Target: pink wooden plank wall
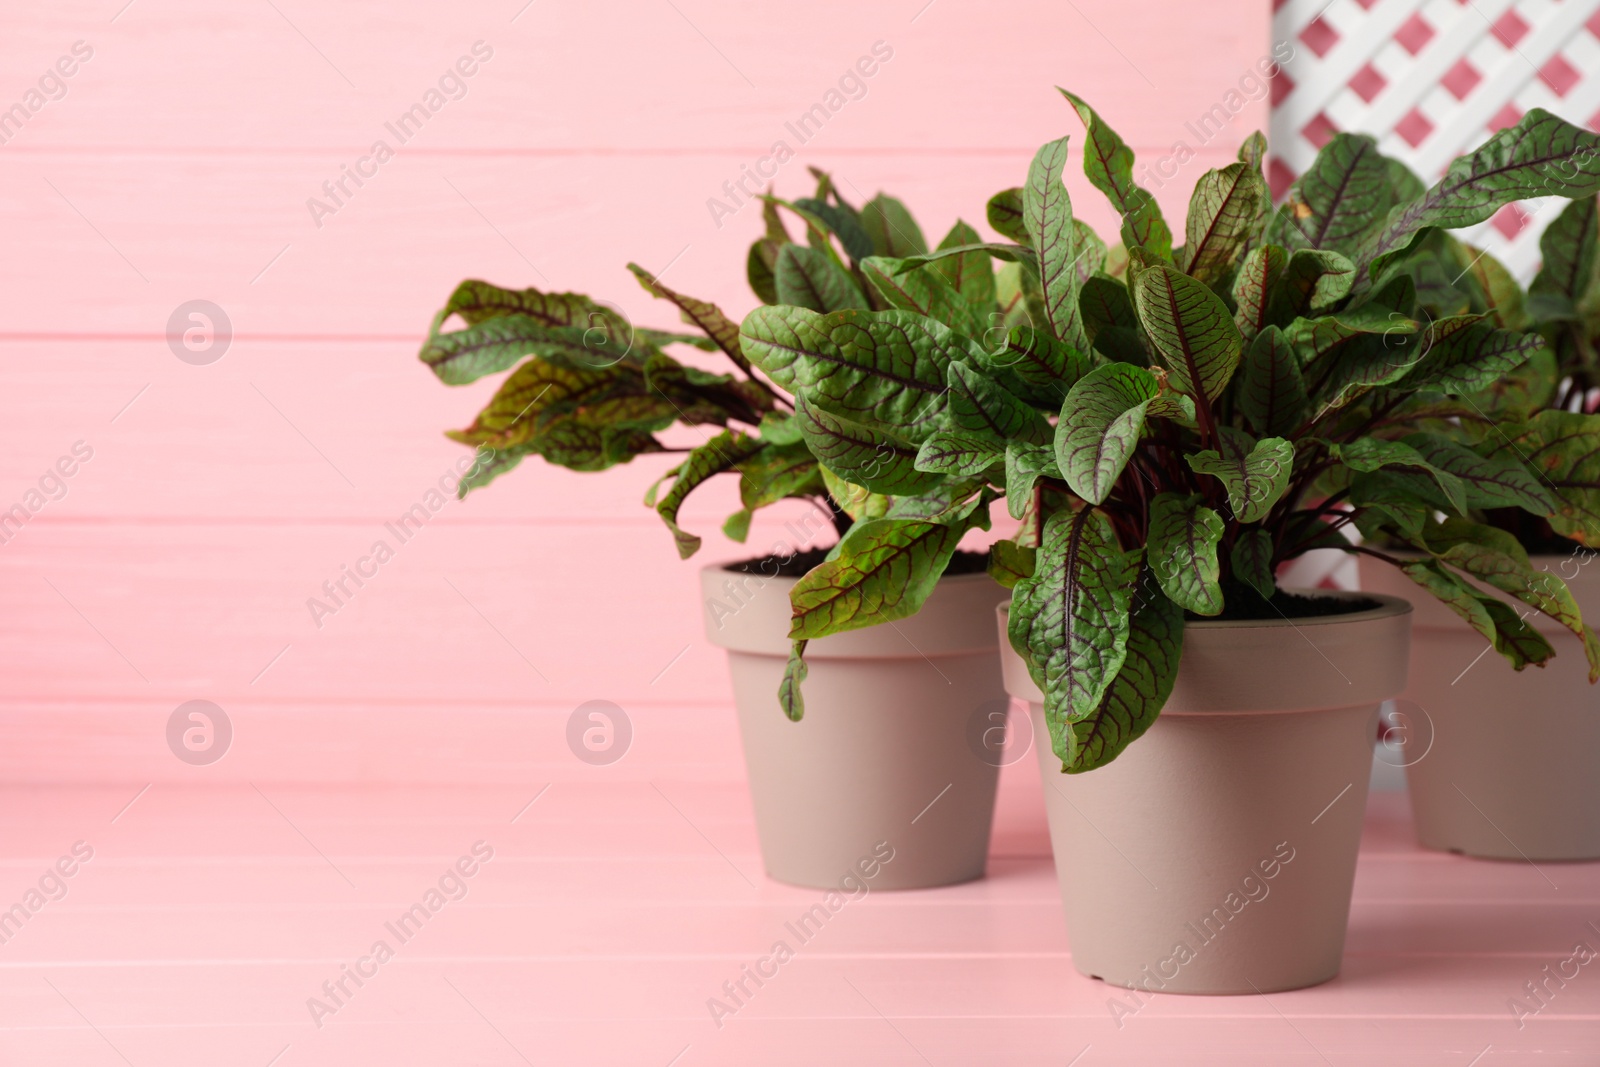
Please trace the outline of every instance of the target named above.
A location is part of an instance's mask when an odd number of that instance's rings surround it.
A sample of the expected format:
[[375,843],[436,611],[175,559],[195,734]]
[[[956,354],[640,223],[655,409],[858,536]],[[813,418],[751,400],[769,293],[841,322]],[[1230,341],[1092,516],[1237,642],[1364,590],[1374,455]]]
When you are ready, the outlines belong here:
[[[491,385],[445,390],[413,358],[419,336],[454,282],[465,276],[592,292],[645,323],[671,324],[621,268],[630,257],[741,316],[754,303],[741,278],[744,250],[760,224],[753,207],[715,224],[705,202],[783,138],[799,153],[777,176],[782,192],[808,191],[805,164],[829,167],[857,200],[884,187],[910,200],[934,240],[960,215],[981,226],[984,199],[1020,179],[1037,143],[1081,128],[1052,85],[1083,91],[1151,163],[1183,141],[1197,153],[1156,191],[1170,215],[1180,215],[1194,180],[1266,121],[1266,102],[1226,95],[1270,48],[1265,0],[1228,0],[1198,8],[1091,0],[994,5],[955,0],[758,5],[721,0],[587,4],[493,0],[311,3],[307,0],[74,0],[0,10],[0,109],[50,93],[0,144],[0,511],[20,501],[78,441],[93,454],[1,549],[0,774],[10,780],[545,780],[594,774],[563,747],[565,716],[583,700],[607,698],[629,710],[637,735],[620,776],[742,777],[721,657],[697,635],[693,573],[638,496],[665,464],[645,461],[601,477],[529,466],[486,494],[447,507],[336,615],[315,626],[305,602],[427,492],[461,452],[438,432],[468,419]],[[172,708],[190,698],[217,701],[235,723],[234,750],[212,767],[187,767],[167,752],[163,730]],[[180,362],[164,336],[173,309],[195,298],[220,304],[235,332],[225,356],[207,367]],[[785,129],[878,42],[893,54],[807,145]],[[405,145],[384,129],[478,43],[492,55]],[[314,221],[306,202],[382,137],[399,150],[335,213]],[[1231,127],[1206,145],[1187,122],[1230,100],[1243,104]],[[688,508],[688,526],[712,532],[732,500],[724,486]],[[1068,176],[1081,215],[1104,228],[1110,212],[1077,172]],[[794,512],[759,520],[750,542],[765,550]],[[745,551],[711,535],[703,558],[728,559]],[[77,49],[70,79],[44,77]]]

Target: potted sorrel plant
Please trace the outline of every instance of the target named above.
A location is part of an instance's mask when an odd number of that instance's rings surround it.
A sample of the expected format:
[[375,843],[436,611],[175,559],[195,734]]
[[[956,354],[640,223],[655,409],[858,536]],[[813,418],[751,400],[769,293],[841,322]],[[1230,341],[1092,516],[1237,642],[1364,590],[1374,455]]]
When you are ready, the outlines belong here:
[[[937,563],[902,609],[878,604],[878,626],[821,640],[813,646],[808,711],[793,690],[777,696],[789,652],[789,590],[828,556],[835,533],[871,531],[887,517],[921,513],[946,479],[925,475],[904,482],[866,478],[870,489],[846,483],[820,464],[800,431],[783,374],[764,379],[745,356],[737,324],[713,304],[681,295],[635,264],[628,265],[647,291],[674,304],[698,333],[635,329],[617,310],[580,294],[503,289],[480,281],[463,281],[436,317],[420,358],[448,385],[512,370],[471,426],[448,435],[484,455],[460,489],[462,496],[533,456],[577,471],[598,471],[644,455],[675,452],[683,457],[646,495],[687,559],[699,549],[702,538],[679,525],[679,509],[692,491],[718,475],[737,479],[741,507],[722,526],[728,538],[745,542],[755,510],[795,497],[815,505],[756,557],[701,569],[704,632],[728,654],[764,864],[771,877],[800,885],[831,887],[869,863],[873,888],[914,888],[973,879],[984,873],[1000,760],[975,739],[1006,702],[990,618],[1005,593],[985,576],[985,554],[956,550],[962,533],[988,519],[979,509],[946,528]],[[880,263],[929,251],[917,223],[899,200],[881,194],[857,209],[842,198],[826,175],[818,172],[816,196],[791,202],[768,196],[764,205],[765,233],[749,250],[746,275],[758,298],[819,312],[891,307],[900,285]],[[1001,313],[989,257],[981,253],[942,262],[940,270],[979,306]],[[712,373],[666,354],[673,343],[720,354],[736,373]],[[702,438],[687,448],[666,444],[657,435],[677,425]],[[959,222],[944,245],[970,245],[979,235]],[[797,217],[808,243],[791,241],[780,210]],[[454,316],[465,328],[443,330]]]
[[[1571,629],[1560,613],[1538,608],[1523,612],[1533,630],[1529,660],[1544,669],[1525,672],[1526,663],[1484,655],[1484,639],[1457,616],[1419,600],[1415,620],[1410,680],[1397,716],[1418,837],[1425,846],[1477,856],[1518,861],[1600,859],[1600,696],[1593,633]],[[1485,457],[1512,457],[1531,464],[1540,479],[1523,490],[1541,497],[1549,511],[1516,506],[1502,490],[1472,491],[1467,502],[1473,522],[1499,531],[1507,553],[1527,554],[1533,570],[1562,578],[1587,617],[1600,617],[1600,569],[1587,566],[1600,539],[1600,421],[1595,413],[1600,371],[1594,340],[1600,329],[1600,288],[1596,279],[1596,246],[1600,239],[1595,196],[1572,200],[1540,236],[1543,265],[1526,293],[1492,256],[1437,234],[1438,251],[1447,269],[1431,290],[1431,315],[1482,314],[1498,325],[1544,340],[1522,365],[1480,389],[1460,393],[1435,431]],[[1404,594],[1395,572],[1368,555],[1361,562],[1363,588]],[[1390,552],[1417,567],[1411,543],[1389,536]],[[1584,155],[1561,164],[1563,170],[1600,168],[1600,161]]]
[[[875,622],[878,608],[919,592],[945,535],[1002,488],[1019,534],[994,546],[991,571],[1014,590],[1006,621],[1007,688],[1035,714],[1051,830],[1076,968],[1121,985],[1176,992],[1244,993],[1300,987],[1330,979],[1340,966],[1378,707],[1405,684],[1411,605],[1395,596],[1278,590],[1277,565],[1319,546],[1376,554],[1342,535],[1346,525],[1412,545],[1424,558],[1401,562],[1405,574],[1467,620],[1512,662],[1541,661],[1550,649],[1498,594],[1507,594],[1585,633],[1566,587],[1468,512],[1490,497],[1548,518],[1558,510],[1532,467],[1513,451],[1456,439],[1451,396],[1488,387],[1546,346],[1543,338],[1502,328],[1479,314],[1429,315],[1427,299],[1439,272],[1434,233],[1484,220],[1501,204],[1533,194],[1587,195],[1600,179],[1549,168],[1600,141],[1539,110],[1493,138],[1428,189],[1361,138],[1337,138],[1274,210],[1260,169],[1265,140],[1254,134],[1234,163],[1199,177],[1179,245],[1152,196],[1133,182],[1133,153],[1085,103],[1067,94],[1087,130],[1083,169],[1122,216],[1122,248],[1110,250],[1075,221],[1062,179],[1068,140],[1051,141],[1036,154],[1025,184],[990,201],[990,224],[1016,242],[905,257],[890,269],[932,314],[757,308],[740,328],[748,358],[794,392],[801,434],[824,465],[856,485],[928,472],[971,479],[966,497],[946,492],[936,513],[857,527],[792,592],[796,649],[785,685],[803,680],[806,641]],[[1025,324],[981,337],[955,315],[938,264],[980,250],[1018,266]],[[897,335],[892,346],[853,343],[873,330]]]

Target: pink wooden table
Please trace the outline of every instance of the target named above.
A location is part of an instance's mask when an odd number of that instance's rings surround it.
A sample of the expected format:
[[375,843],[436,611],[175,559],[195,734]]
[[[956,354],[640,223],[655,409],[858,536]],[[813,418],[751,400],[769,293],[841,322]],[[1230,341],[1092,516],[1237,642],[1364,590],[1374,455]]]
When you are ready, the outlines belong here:
[[[1110,990],[1072,972],[1030,760],[1003,773],[991,879],[946,891],[873,895],[846,908],[719,1030],[705,1006],[819,897],[761,878],[722,658],[697,632],[696,578],[638,497],[668,463],[656,456],[598,478],[528,466],[489,492],[446,507],[332,618],[314,619],[306,603],[424,496],[461,453],[438,432],[468,422],[494,383],[446,391],[414,359],[427,319],[461,277],[594,293],[646,324],[672,325],[622,268],[631,258],[740,317],[753,305],[740,266],[760,223],[753,209],[714,219],[706,207],[880,40],[895,54],[782,170],[781,193],[810,191],[805,165],[828,167],[857,202],[883,188],[907,199],[933,240],[1022,176],[1037,144],[1081,129],[1052,85],[1078,88],[1154,166],[1185,140],[1195,155],[1154,192],[1178,218],[1196,179],[1268,120],[1264,93],[1203,144],[1189,131],[1272,46],[1268,2],[829,0],[800,6],[705,0],[580,4],[554,0],[62,0],[0,9],[0,112],[43,84],[38,108],[0,133],[0,511],[24,502],[31,517],[0,541],[0,900],[38,911],[18,929],[0,916],[0,1064],[108,1067],[538,1064],[1340,1064],[1600,1063],[1600,977],[1587,967],[1519,1030],[1506,1004],[1600,923],[1600,870],[1468,862],[1413,849],[1399,795],[1375,797],[1343,977],[1319,990],[1261,998],[1157,998],[1117,1025]],[[307,207],[481,40],[494,56],[329,217]],[[615,700],[632,717],[633,748],[612,768],[582,765],[562,740],[567,716],[590,699]],[[196,767],[176,760],[164,733],[174,708],[196,698],[223,706],[236,734],[221,762]],[[764,552],[795,513],[764,511],[743,548],[715,533],[737,494],[725,484],[697,494],[682,517],[716,560]],[[381,966],[363,962],[375,940],[481,840],[495,855]],[[216,363],[180,361],[167,328],[174,311],[198,298],[222,306],[234,332]],[[365,982],[317,1026],[307,1005],[347,964],[369,969]],[[1079,215],[1109,233],[1112,213],[1076,170],[1067,178]],[[39,480],[80,443],[94,453],[58,491]]]
[[[1586,965],[1520,1027],[1506,1003],[1572,955],[1574,943],[1600,944],[1600,865],[1479,863],[1415,848],[1402,793],[1373,795],[1342,976],[1319,989],[1260,997],[1154,997],[1136,1011],[1127,994],[1073,972],[1047,844],[1035,834],[1002,837],[986,880],[937,891],[872,894],[843,908],[805,945],[785,930],[822,895],[773,883],[762,876],[746,796],[740,786],[606,780],[472,788],[184,787],[157,783],[126,808],[139,786],[5,789],[0,883],[15,896],[80,839],[95,851],[51,901],[0,949],[0,1063],[23,1064],[309,1067],[313,1065],[716,1064],[1398,1064],[1591,1064],[1600,1062],[1600,975]],[[783,937],[797,953],[718,1028],[705,1003]],[[391,926],[480,840],[494,851],[421,928]],[[321,990],[381,940],[395,951],[338,1005]],[[335,1010],[312,1017],[312,996]]]

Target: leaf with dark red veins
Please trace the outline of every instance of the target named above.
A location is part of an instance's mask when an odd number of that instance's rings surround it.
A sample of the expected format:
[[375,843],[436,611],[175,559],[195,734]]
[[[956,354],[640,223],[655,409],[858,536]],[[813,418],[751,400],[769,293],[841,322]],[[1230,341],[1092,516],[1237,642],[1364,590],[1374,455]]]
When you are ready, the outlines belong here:
[[1327,249],[1353,255],[1380,229],[1394,201],[1394,191],[1388,177],[1387,166],[1372,137],[1361,134],[1337,133],[1321,148],[1311,166],[1291,186],[1273,224],[1273,239],[1280,237],[1289,248]]
[[1075,385],[1065,401],[1056,430],[1055,446],[1059,468],[1073,492],[1096,505],[1106,499],[1135,451],[1144,428],[1147,408],[1159,393],[1158,379],[1148,370],[1126,364],[1108,364],[1095,369]]
[[1084,170],[1091,183],[1104,194],[1123,218],[1122,239],[1127,247],[1141,246],[1169,262],[1172,255],[1172,234],[1153,195],[1136,184],[1133,178],[1134,154],[1122,139],[1080,98],[1064,90],[1060,90],[1072,105],[1086,128],[1086,146],[1084,156]]
[[1006,383],[1035,405],[1052,409],[1058,408],[1073,385],[1094,366],[1090,357],[1056,339],[1046,331],[1020,324],[1006,332],[1003,339],[988,340],[995,334],[987,334],[985,348],[976,355],[976,363],[995,378]]
[[1424,338],[1424,353],[1400,383],[1406,389],[1429,389],[1452,395],[1476,392],[1491,385],[1502,376],[1520,366],[1535,353],[1547,347],[1539,334],[1497,329],[1482,316],[1468,315],[1434,321]]
[[1192,195],[1186,222],[1186,243],[1182,252],[1182,265],[1186,274],[1209,285],[1216,283],[1232,271],[1250,238],[1258,229],[1263,217],[1265,185],[1259,171],[1243,163],[1235,163],[1207,172],[1197,183]]
[[780,304],[796,306],[819,312],[829,312],[849,308],[867,309],[868,303],[853,278],[823,251],[798,244],[787,244],[780,248],[774,270],[776,289]]
[[701,538],[683,530],[677,523],[678,512],[684,500],[693,489],[720,472],[733,469],[740,463],[759,452],[763,446],[758,440],[737,432],[725,431],[690,452],[678,469],[672,485],[656,506],[656,510],[674,536],[681,558],[687,558],[695,553],[701,545]]
[[1272,322],[1268,316],[1269,299],[1278,279],[1286,268],[1289,256],[1286,250],[1276,245],[1264,245],[1251,250],[1245,258],[1235,278],[1232,293],[1235,305],[1234,321],[1247,345]]
[[1033,498],[1035,486],[1042,476],[1059,480],[1063,477],[1057,463],[1054,447],[1035,445],[1022,441],[1012,440],[1006,443],[1005,455],[1006,489],[1008,512],[1014,518],[1020,519]]
[[[908,269],[906,260],[873,256],[863,260],[860,265],[862,272],[890,306],[932,318],[971,338],[980,338],[988,327],[984,315],[988,309],[981,310],[958,292],[934,268],[937,263],[922,269]],[[989,257],[982,253],[969,253],[987,261]],[[953,257],[949,262],[955,262],[961,257]]]
[[1220,583],[1221,570],[1216,551],[1224,531],[1223,519],[1213,510],[1204,506],[1200,494],[1186,496],[1164,491],[1150,501],[1147,561],[1165,595],[1184,609],[1208,616],[1220,614],[1224,604]]
[[1542,255],[1542,266],[1529,288],[1530,293],[1551,293],[1563,296],[1576,303],[1589,292],[1596,279],[1597,246],[1600,242],[1600,219],[1597,215],[1597,197],[1590,196],[1571,202],[1544,231],[1539,242]]
[[1081,283],[1077,271],[1079,250],[1070,202],[1062,177],[1067,155],[1067,137],[1041,146],[1030,167],[1027,184],[1023,190],[1023,211],[1031,245],[1037,257],[1046,317],[1055,337],[1081,350],[1088,348],[1077,301]]
[[1028,231],[1023,217],[1022,188],[1010,188],[1002,191],[991,197],[986,206],[986,219],[991,227],[1002,235],[1024,245],[1029,241]]
[[1317,314],[1335,305],[1349,293],[1355,277],[1355,265],[1335,250],[1299,249],[1292,252],[1268,299],[1265,321],[1285,326],[1298,317]]
[[865,521],[852,526],[840,544],[838,555],[805,574],[790,591],[793,615],[790,639],[810,639],[905,618],[919,611],[950,560],[967,528],[965,523],[948,524],[887,518]]
[[1516,125],[1499,130],[1473,152],[1452,162],[1444,176],[1422,194],[1392,209],[1381,230],[1364,243],[1357,263],[1381,269],[1380,258],[1403,249],[1422,227],[1463,228],[1488,220],[1503,205],[1522,199],[1554,195],[1575,199],[1600,193],[1600,136],[1579,128],[1542,109],[1534,107]]
[[1407,561],[1399,567],[1402,573],[1427,591],[1489,641],[1493,647],[1519,671],[1531,663],[1542,667],[1556,652],[1538,632],[1504,603],[1475,589],[1433,559]]
[[1554,491],[1560,503],[1557,512],[1549,521],[1556,532],[1591,547],[1600,546],[1600,417],[1547,409],[1524,422],[1499,423],[1482,431],[1484,435],[1477,448],[1481,455],[1520,460],[1539,472],[1545,485]]
[[750,364],[743,354],[739,339],[739,324],[727,317],[715,304],[683,295],[663,285],[652,275],[636,264],[629,262],[628,267],[647,291],[674,304],[744,371],[749,372]]
[[1037,550],[1032,547],[1018,545],[1015,541],[1001,540],[990,545],[990,556],[987,568],[990,575],[1005,588],[1011,589],[1022,580],[1032,577],[1036,563]]
[[1224,484],[1235,521],[1248,524],[1264,519],[1284,493],[1293,467],[1294,446],[1283,438],[1266,438],[1254,443],[1240,431],[1224,429],[1221,450],[1204,450],[1186,456],[1187,464],[1198,473],[1215,476]]
[[1281,436],[1291,433],[1300,427],[1312,409],[1298,359],[1277,326],[1270,326],[1256,336],[1249,347],[1240,369],[1241,381],[1237,397],[1238,407],[1259,434]]
[[791,721],[800,721],[804,714],[804,702],[802,692],[802,685],[808,674],[808,669],[803,656],[809,641],[799,640],[792,642],[790,654],[786,662],[778,693],[779,705]]
[[1099,705],[1126,659],[1130,613],[1142,551],[1124,553],[1117,545],[1108,522],[1092,508],[1058,511],[1045,522],[1044,543],[1037,553],[1035,574],[1014,587],[1007,632],[1013,648],[1023,657],[1036,684],[1043,691],[1046,721],[1061,723],[1090,715]]
[[922,254],[928,251],[927,243],[920,228],[902,201],[879,192],[861,208],[860,221],[871,242],[873,256],[898,257]]
[[1184,619],[1181,607],[1154,591],[1134,605],[1124,661],[1098,706],[1089,714],[1068,723],[1050,722],[1052,749],[1063,762],[1064,773],[1079,773],[1100,767],[1112,761],[1155,722],[1175,684],[1182,652]]
[[895,435],[872,428],[817,408],[802,396],[797,398],[796,413],[801,425],[805,443],[826,468],[847,481],[875,492],[888,495],[925,492],[944,481],[941,475],[917,469],[918,446]]
[[1222,300],[1208,286],[1170,267],[1156,265],[1140,272],[1134,283],[1134,299],[1140,320],[1161,355],[1173,388],[1202,402],[1216,399],[1228,385],[1239,362],[1242,348],[1241,336]]
[[951,427],[994,436],[1002,442],[1013,439],[1047,445],[1052,439],[1053,429],[1044,416],[1009,391],[993,377],[966,363],[952,363],[947,370],[948,396],[948,417]]
[[1272,561],[1274,547],[1271,532],[1261,527],[1249,527],[1240,531],[1230,555],[1230,562],[1234,578],[1244,582],[1254,589],[1265,599],[1270,600],[1276,592],[1276,584]]
[[1561,505],[1554,492],[1528,464],[1514,454],[1503,453],[1494,457],[1481,456],[1465,445],[1436,434],[1418,433],[1403,438],[1403,443],[1412,448],[1431,465],[1458,478],[1465,487],[1465,501],[1469,508],[1494,508],[1517,507],[1546,518],[1554,514]]
[[[996,299],[996,284],[991,256],[981,251],[971,251],[936,261],[930,267],[969,303],[978,309],[981,315],[986,316],[993,312]],[[938,246],[939,250],[948,250],[983,244],[983,240],[977,231],[959,219]]]

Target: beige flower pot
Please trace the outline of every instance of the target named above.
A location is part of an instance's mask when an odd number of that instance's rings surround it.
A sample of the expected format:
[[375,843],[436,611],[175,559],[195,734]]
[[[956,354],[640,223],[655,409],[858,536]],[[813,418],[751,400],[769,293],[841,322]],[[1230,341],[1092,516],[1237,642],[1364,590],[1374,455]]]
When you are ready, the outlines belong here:
[[1298,620],[1189,623],[1176,686],[1156,723],[1111,763],[1089,772],[1065,776],[1048,743],[1040,692],[1006,639],[1003,608],[1001,629],[1007,690],[1032,705],[1052,840],[1074,964],[1081,973],[1121,986],[1157,992],[1239,994],[1300,988],[1329,980],[1340,967],[1368,782],[1378,706],[1404,687],[1411,607],[1386,596],[1378,609]]
[[905,620],[813,640],[806,653],[805,714],[799,723],[787,719],[775,698],[789,652],[790,591],[796,580],[737,573],[718,565],[701,571],[707,637],[727,650],[763,861],[770,877],[799,886],[836,888],[847,874],[862,878],[864,863],[876,872],[866,880],[872,889],[908,889],[950,884],[980,878],[984,874],[999,766],[970,741],[974,725],[1006,704],[992,619],[1006,592],[984,573],[943,578],[920,613]]
[[[1409,717],[1403,757],[1418,836],[1423,846],[1480,857],[1519,860],[1579,860],[1600,858],[1600,689],[1590,686],[1581,642],[1567,630],[1541,614],[1526,620],[1549,640],[1558,654],[1546,667],[1515,671],[1480,635],[1390,565],[1363,556],[1360,569],[1362,588],[1412,599],[1416,609],[1410,680],[1398,709]],[[1563,556],[1535,556],[1531,563],[1566,579],[1587,622],[1600,622],[1600,567]]]

